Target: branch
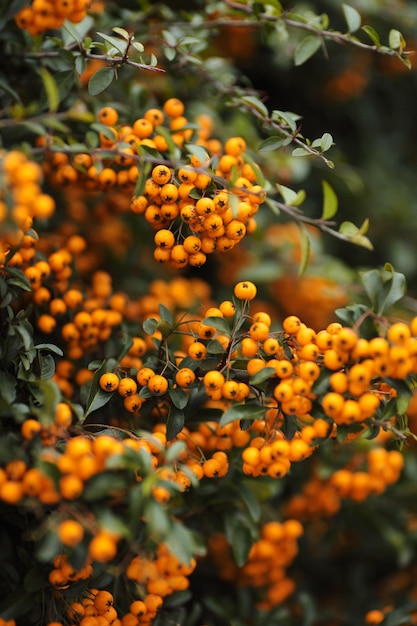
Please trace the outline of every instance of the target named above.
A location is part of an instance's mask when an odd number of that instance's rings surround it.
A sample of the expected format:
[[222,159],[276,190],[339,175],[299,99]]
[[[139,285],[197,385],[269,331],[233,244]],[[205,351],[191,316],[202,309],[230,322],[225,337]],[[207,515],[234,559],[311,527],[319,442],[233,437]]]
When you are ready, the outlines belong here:
[[[259,21],[270,22],[276,22],[280,21],[292,28],[305,31],[325,39],[329,39],[339,44],[347,44],[365,50],[403,59],[413,54],[415,51],[399,51],[393,48],[387,46],[366,44],[350,34],[325,29],[320,29],[313,25],[287,17],[284,13],[278,16],[261,13],[258,19],[251,20],[256,25]],[[225,0],[225,4],[231,8],[241,11],[249,15],[254,14],[251,6],[242,4],[233,0]]]

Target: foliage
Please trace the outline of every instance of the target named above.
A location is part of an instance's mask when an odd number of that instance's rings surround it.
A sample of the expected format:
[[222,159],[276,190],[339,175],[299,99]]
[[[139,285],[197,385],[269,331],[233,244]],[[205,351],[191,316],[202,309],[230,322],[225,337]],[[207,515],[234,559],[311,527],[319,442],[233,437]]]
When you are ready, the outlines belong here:
[[[353,271],[324,252],[321,235],[371,251],[367,216],[358,227],[349,218],[337,223],[339,197],[328,177],[339,168],[333,156],[336,140],[327,130],[310,140],[303,129],[299,113],[268,105],[265,93],[253,88],[239,69],[239,54],[224,54],[236,34],[249,44],[255,31],[270,49],[280,49],[297,69],[319,54],[332,55],[335,44],[387,58],[409,69],[411,56],[403,34],[394,26],[381,35],[360,7],[342,4],[334,28],[329,17],[304,6],[288,9],[276,0],[168,3],[67,0],[5,1],[0,9],[0,37],[4,51],[1,68],[0,150],[0,555],[0,624],[52,626],[251,624],[413,624],[416,618],[414,493],[416,427],[417,318],[405,310],[406,280],[391,264],[360,271],[361,292],[348,297]],[[320,201],[308,187],[307,174],[312,166],[320,172]]]

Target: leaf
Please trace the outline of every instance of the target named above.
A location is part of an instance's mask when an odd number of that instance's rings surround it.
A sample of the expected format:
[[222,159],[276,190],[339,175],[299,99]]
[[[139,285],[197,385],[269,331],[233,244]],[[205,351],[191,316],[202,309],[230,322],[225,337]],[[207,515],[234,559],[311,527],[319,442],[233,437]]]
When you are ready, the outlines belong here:
[[107,360],[103,360],[102,364],[96,371],[93,378],[90,389],[86,404],[85,417],[87,417],[91,412],[100,408],[109,402],[113,394],[105,391],[100,388],[99,383],[100,378],[102,374],[106,373],[107,369]]
[[271,117],[273,121],[278,121],[281,125],[283,121],[294,133],[297,129],[297,124],[300,117],[298,114],[289,111],[273,110]]
[[50,113],[51,112],[56,112],[58,108],[60,100],[59,90],[55,80],[48,70],[44,67],[40,67],[39,71],[47,98]]
[[48,354],[40,357],[41,368],[40,369],[40,378],[43,380],[50,379],[53,375],[55,371],[55,361],[51,355]]
[[112,82],[116,75],[116,73],[113,67],[105,67],[98,70],[90,79],[88,85],[88,91],[91,96],[95,96],[98,95],[107,89]]
[[10,404],[15,401],[16,395],[16,390],[17,382],[16,378],[7,372],[3,371],[0,377],[0,396],[2,400]]
[[149,335],[153,335],[157,328],[159,321],[154,318],[148,318],[143,322],[142,326],[145,333]]
[[395,29],[391,29],[389,33],[389,45],[391,49],[397,50],[401,53],[406,46],[406,42],[401,32]]
[[321,39],[317,36],[313,35],[308,35],[300,41],[296,48],[294,56],[294,60],[295,66],[300,66],[313,56],[322,45]]
[[234,405],[224,412],[223,416],[220,420],[220,426],[224,426],[236,420],[253,419],[260,419],[264,416],[267,409],[266,408],[255,403],[248,403],[242,404],[238,404]]
[[263,103],[258,97],[252,96],[246,95],[248,96],[243,96],[239,98],[239,101],[245,104],[254,109],[263,116],[267,118],[269,114],[267,107]]
[[343,3],[342,7],[344,15],[348,28],[349,32],[352,33],[356,31],[360,28],[361,24],[361,16],[357,10],[353,7]]
[[172,138],[172,135],[168,129],[160,125],[155,128],[155,132],[160,135],[164,138],[168,146],[168,150],[169,154],[173,157],[177,154],[179,150]]
[[130,35],[129,35],[128,31],[123,28],[119,27],[113,27],[112,30],[114,32],[127,41],[130,39]]
[[93,475],[86,484],[83,491],[83,500],[90,502],[106,499],[106,500],[126,489],[126,481],[124,476],[120,473],[120,474],[110,471],[103,471],[98,474]]
[[322,215],[322,220],[328,220],[332,218],[336,214],[338,207],[338,199],[336,194],[330,184],[326,181],[322,179],[323,202]]
[[208,162],[210,158],[206,150],[201,146],[193,144],[187,144],[185,147],[187,151],[190,155],[194,155],[202,164],[204,164]]
[[361,27],[361,28],[370,38],[376,47],[377,48],[381,47],[380,39],[378,34],[373,27],[366,25],[365,25]]
[[171,311],[164,305],[163,304],[159,304],[159,313],[161,320],[165,320],[166,321],[172,326],[174,321],[173,318]]
[[309,156],[310,154],[306,149],[302,148],[295,148],[292,152],[292,156],[294,157]]
[[178,387],[169,389],[169,395],[172,402],[177,409],[181,410],[185,408],[188,402],[189,397],[185,391],[180,387]]
[[291,206],[299,206],[304,200],[306,196],[304,190],[300,190],[297,192],[292,189],[285,186],[281,184],[276,184],[277,188],[279,192],[283,198],[286,205]]
[[242,512],[234,515],[228,513],[225,518],[225,532],[228,542],[231,547],[235,562],[238,567],[243,567],[247,561],[250,550],[255,540],[255,535],[252,520],[246,516],[242,515]]
[[170,528],[170,520],[166,511],[159,502],[157,502],[151,497],[146,503],[144,513],[144,517],[151,537],[158,540],[162,540],[166,541],[166,536]]
[[104,41],[114,48],[122,55],[126,54],[127,45],[127,41],[122,39],[110,36],[104,33],[99,32],[95,33],[100,36]]
[[177,40],[173,33],[167,30],[163,30],[162,33],[163,36],[166,42],[169,46],[174,47],[177,45]]
[[179,409],[173,405],[170,408],[166,424],[166,436],[167,440],[172,440],[182,429],[184,425],[185,418],[184,411]]
[[166,452],[165,457],[165,464],[170,464],[179,461],[181,456],[183,455],[186,449],[186,445],[184,441],[176,441],[169,446]]
[[304,224],[298,223],[299,232],[300,234],[301,256],[298,269],[298,276],[301,277],[305,272],[307,268],[310,257],[311,242],[309,237],[308,232]]
[[259,385],[265,381],[271,378],[275,373],[275,369],[267,366],[262,369],[252,376],[249,381],[249,384],[255,386]]
[[333,138],[331,134],[329,133],[324,133],[321,138],[320,141],[320,148],[322,152],[324,152],[328,150],[332,147],[333,143]]
[[292,138],[276,136],[270,136],[265,139],[259,144],[258,149],[259,152],[265,152],[277,150],[277,149],[289,144],[292,140]]
[[230,336],[231,332],[230,327],[228,323],[224,318],[220,317],[212,316],[203,319],[202,322],[204,324],[210,326],[214,328],[221,333]]
[[21,102],[21,100],[19,94],[10,86],[8,82],[7,82],[2,78],[0,78],[0,90],[5,92],[12,96],[14,100],[18,101],[16,102]]
[[375,269],[360,274],[364,286],[371,303],[372,308],[377,315],[381,315],[404,296],[406,289],[406,282],[403,274],[395,272],[391,266],[385,266],[384,270],[379,271]]
[[240,497],[244,503],[251,517],[254,522],[258,522],[261,516],[261,508],[258,500],[254,492],[246,485],[241,482],[237,488]]

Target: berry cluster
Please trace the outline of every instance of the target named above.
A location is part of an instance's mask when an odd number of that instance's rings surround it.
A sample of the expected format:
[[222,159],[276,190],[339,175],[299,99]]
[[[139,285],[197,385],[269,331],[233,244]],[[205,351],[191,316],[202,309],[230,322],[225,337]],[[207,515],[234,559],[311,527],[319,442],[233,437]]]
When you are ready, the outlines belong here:
[[11,151],[6,154],[0,154],[0,227],[1,231],[0,252],[0,267],[9,262],[14,255],[18,254],[18,261],[22,264],[29,264],[35,255],[36,232],[32,230],[33,220],[37,219],[41,220],[50,218],[55,210],[55,201],[51,196],[43,192],[41,187],[43,176],[41,167],[19,151]]
[[77,23],[82,21],[86,15],[90,4],[90,0],[33,0],[30,6],[26,6],[17,13],[15,19],[18,27],[29,32],[33,36],[41,34],[47,30],[60,28],[66,19],[73,23]]
[[247,562],[244,566],[238,568],[233,558],[225,535],[213,535],[209,540],[209,554],[219,571],[219,575],[225,580],[247,587],[253,588],[259,591],[258,608],[265,610],[282,603],[295,589],[295,582],[288,577],[286,571],[298,553],[298,539],[303,533],[303,527],[297,519],[288,519],[283,522],[271,521],[262,525],[259,539],[253,543]]
[[[88,190],[96,189],[107,191],[114,189],[124,190],[134,195],[129,205],[132,212],[143,216],[156,232],[154,257],[160,263],[167,263],[178,270],[188,265],[199,267],[203,265],[209,252],[230,250],[248,233],[256,228],[254,217],[265,198],[264,190],[257,182],[260,177],[259,169],[246,152],[246,143],[242,137],[231,137],[223,145],[218,141],[210,138],[212,123],[206,116],[200,116],[194,125],[184,115],[184,104],[175,97],[164,102],[162,109],[150,108],[130,125],[120,125],[117,110],[106,106],[96,114],[101,127],[99,134],[100,147],[92,153],[81,153],[70,156],[63,152],[55,151],[49,153],[45,169],[52,183],[61,186],[77,184]],[[101,151],[112,152],[113,157],[101,157]],[[181,163],[176,167],[172,165],[173,159]],[[48,144],[43,141],[48,152]]]

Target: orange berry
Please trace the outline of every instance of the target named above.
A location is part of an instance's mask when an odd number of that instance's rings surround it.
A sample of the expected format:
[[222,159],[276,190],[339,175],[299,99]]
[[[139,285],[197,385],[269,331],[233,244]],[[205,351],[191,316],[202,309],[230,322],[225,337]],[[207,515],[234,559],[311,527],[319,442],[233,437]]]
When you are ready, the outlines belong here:
[[99,384],[102,390],[107,392],[111,392],[116,391],[120,383],[120,378],[115,374],[111,372],[104,374],[100,377]]
[[117,540],[111,535],[104,531],[99,531],[90,542],[88,550],[90,557],[95,561],[103,563],[111,561],[117,555]]
[[155,374],[149,378],[147,385],[149,390],[156,395],[163,395],[167,391],[168,387],[168,381],[165,377],[161,375]]
[[164,113],[169,117],[174,118],[178,117],[183,115],[185,108],[183,102],[177,98],[170,98],[164,103],[163,108]]
[[234,290],[234,295],[240,300],[247,300],[251,301],[255,298],[257,293],[257,289],[254,283],[249,281],[241,281],[235,285]]
[[99,122],[108,126],[113,126],[117,124],[118,118],[118,114],[116,110],[112,107],[107,106],[99,110],[97,114],[97,118]]
[[70,519],[66,519],[60,523],[57,530],[58,536],[62,544],[71,547],[78,545],[82,541],[84,534],[84,530],[82,525],[78,521]]

